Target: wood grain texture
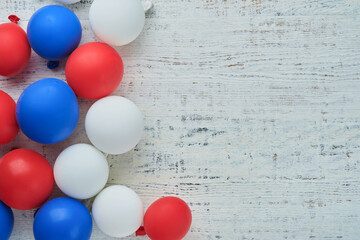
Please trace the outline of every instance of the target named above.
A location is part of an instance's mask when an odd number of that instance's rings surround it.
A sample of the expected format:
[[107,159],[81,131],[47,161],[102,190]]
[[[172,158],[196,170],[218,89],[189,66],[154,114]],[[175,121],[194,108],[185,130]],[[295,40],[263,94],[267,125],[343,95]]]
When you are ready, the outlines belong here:
[[[146,25],[142,35],[130,45],[117,49],[123,58],[125,66],[124,80],[114,95],[122,95],[134,101],[146,115],[145,135],[137,148],[127,154],[107,156],[112,170],[108,184],[124,184],[134,189],[142,198],[146,208],[160,196],[175,195],[182,197],[191,207],[193,214],[192,228],[186,239],[269,239],[360,239],[360,205],[360,54],[360,2],[356,0],[251,0],[154,0],[155,8],[148,13]],[[84,131],[84,116],[93,102],[79,98],[81,109],[79,125],[70,138],[56,145],[41,145],[31,141],[21,134],[10,144],[0,147],[0,157],[14,147],[25,147],[40,151],[52,164],[60,151],[74,143],[89,142]],[[64,60],[56,71],[46,69],[46,61],[34,54],[25,71],[14,78],[0,78],[0,87],[16,99],[28,84],[45,77],[56,77],[64,80]],[[25,28],[30,16],[37,8],[54,2],[48,0],[1,0],[0,5],[0,20],[6,21],[6,15],[17,14],[22,18],[21,26]],[[32,239],[33,211],[15,211],[16,225],[12,239]],[[83,22],[83,43],[96,40],[87,21],[87,14],[91,1],[86,0],[71,7]],[[92,239],[109,239],[95,227]],[[63,195],[57,189],[52,197]],[[126,239],[148,239],[131,237]]]

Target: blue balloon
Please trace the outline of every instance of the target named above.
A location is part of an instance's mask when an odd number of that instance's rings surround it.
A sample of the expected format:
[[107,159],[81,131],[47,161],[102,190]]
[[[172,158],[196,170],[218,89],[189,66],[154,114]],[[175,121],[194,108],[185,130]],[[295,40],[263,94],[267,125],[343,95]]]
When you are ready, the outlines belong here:
[[9,239],[13,229],[14,221],[14,217],[11,208],[6,205],[1,201],[0,202],[0,238],[1,240],[5,240]]
[[82,33],[82,30],[80,22],[76,15],[70,10],[64,7],[56,5],[50,5],[41,8],[34,13],[30,19],[27,29],[28,40],[31,46],[37,54],[46,59],[56,61],[68,56],[76,49],[80,42]]
[[79,105],[75,94],[68,84],[61,80],[54,78],[46,78],[33,83],[24,90],[17,103],[16,110],[16,116],[19,126],[26,136],[35,141],[44,144],[50,144],[59,142],[71,135],[77,124],[79,117]]
[[92,219],[89,211],[83,204],[76,200],[66,197],[62,197],[60,198],[56,198],[43,205],[36,214],[33,226],[33,232],[36,240],[89,240],[92,232]]

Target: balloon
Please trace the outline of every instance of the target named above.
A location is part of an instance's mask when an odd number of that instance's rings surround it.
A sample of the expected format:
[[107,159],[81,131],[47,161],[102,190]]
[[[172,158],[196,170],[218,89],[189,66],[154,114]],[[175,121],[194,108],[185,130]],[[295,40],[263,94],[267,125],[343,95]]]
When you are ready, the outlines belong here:
[[136,39],[143,29],[145,21],[145,16],[144,9],[140,1],[141,0],[94,0],[91,6],[89,14],[89,18],[92,29],[97,37],[104,42],[111,45],[120,46],[125,45]]
[[92,212],[94,220],[99,229],[111,237],[125,237],[132,234],[140,227],[143,217],[143,206],[141,200],[135,192],[129,188],[119,185],[116,185],[105,188],[95,199],[92,208]]
[[165,197],[160,199],[159,199],[152,204],[150,206],[146,212],[144,218],[144,228],[146,233],[150,239],[155,240],[181,240],[186,235],[190,228],[192,220],[192,217],[190,209],[184,201],[179,198],[175,197]]
[[11,151],[5,155],[0,160],[0,199],[7,205],[13,208],[21,210],[27,210],[39,207],[48,199],[52,191],[54,183],[53,171],[51,166],[43,156],[34,151],[26,149],[18,149]]
[[82,45],[72,53],[67,62],[65,71],[67,82],[77,95],[89,99],[98,99],[109,95],[118,87],[122,79],[124,70],[122,59],[115,49],[104,43],[93,42]]
[[33,232],[36,240],[86,240],[90,239],[92,231],[92,218],[87,208],[83,204],[76,200],[65,197],[56,198],[43,205],[36,214],[33,226]]
[[19,129],[18,125],[16,121],[15,112],[16,105],[14,100],[6,93],[4,91],[0,90],[0,141],[0,145],[3,145],[8,143],[12,141],[17,135],[19,131]]
[[87,144],[76,144],[67,148],[61,152],[56,161],[54,167],[54,172],[55,180],[59,188],[66,194],[71,197],[78,199],[87,199],[96,195],[106,184],[109,174],[109,170],[108,163],[105,157],[102,153],[92,146]]
[[27,65],[31,55],[31,49],[25,31],[15,23],[5,23],[0,25],[0,75],[5,76],[11,76],[15,75],[23,70]]
[[110,96],[101,99],[94,103],[90,108],[85,119],[85,127],[87,135],[93,145],[105,153],[114,154],[121,154],[131,150],[140,140],[143,130],[143,115],[134,103],[127,99],[119,96]]
[[27,28],[28,38],[31,46],[37,54],[46,59],[51,60],[59,60],[70,55],[73,50],[77,47],[81,39],[82,30],[80,22],[76,15],[70,10],[64,7],[56,5],[50,5],[41,8],[34,13],[29,22]]
[[52,78],[45,78],[34,83],[27,87],[21,95],[18,101],[16,109],[16,117],[20,127],[26,136],[35,141],[45,144],[57,143],[65,139],[71,135],[77,124],[79,116],[79,106],[75,95],[71,88],[64,82],[58,79]]
[[71,4],[76,3],[81,1],[79,0],[54,0],[57,2],[65,4]]
[[0,200],[0,239],[4,240],[8,240],[9,239],[13,229],[14,222],[14,218],[12,210],[2,202]]

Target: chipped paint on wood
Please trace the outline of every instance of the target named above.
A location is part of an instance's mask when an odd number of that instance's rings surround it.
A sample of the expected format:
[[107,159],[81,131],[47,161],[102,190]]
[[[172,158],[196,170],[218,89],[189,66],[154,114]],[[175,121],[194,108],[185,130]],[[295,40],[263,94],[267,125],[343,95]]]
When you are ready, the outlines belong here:
[[[160,196],[175,195],[182,197],[190,206],[193,212],[193,224],[187,239],[358,239],[360,215],[359,161],[360,157],[360,54],[360,2],[355,0],[284,0],[183,0],[177,1],[153,0],[155,7],[149,11],[144,33],[131,45],[117,49],[123,58],[125,66],[125,74],[121,85],[115,93],[133,100],[146,115],[145,135],[134,151],[118,156],[107,156],[112,170],[108,184],[124,184],[134,189],[142,198],[146,207]],[[60,62],[60,67],[54,71],[46,69],[46,61],[33,54],[30,63],[23,73],[10,79],[0,78],[0,87],[16,99],[28,84],[45,77],[56,77],[64,80],[64,61]],[[79,125],[72,136],[62,143],[44,146],[30,141],[21,133],[12,144],[0,147],[0,157],[14,147],[27,147],[43,153],[52,164],[60,151],[71,144],[88,141],[84,131],[84,116],[93,101],[79,99],[81,108]],[[0,5],[0,21],[6,21],[8,15],[15,14],[22,18],[20,25],[25,28],[30,16],[37,8],[54,2],[49,0],[1,0]],[[16,223],[12,239],[32,239],[32,211],[15,211]],[[83,43],[96,40],[87,21],[87,14],[91,1],[83,0],[71,7],[83,22]],[[109,239],[95,227],[92,239]],[[62,195],[57,189],[52,197]],[[147,239],[132,236],[126,239]]]

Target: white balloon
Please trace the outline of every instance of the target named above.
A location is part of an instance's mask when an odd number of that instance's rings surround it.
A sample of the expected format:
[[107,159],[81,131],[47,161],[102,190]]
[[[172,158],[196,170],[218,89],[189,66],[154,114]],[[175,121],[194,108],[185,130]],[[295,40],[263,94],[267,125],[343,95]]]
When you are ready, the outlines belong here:
[[85,119],[85,127],[87,135],[93,145],[105,153],[114,154],[121,154],[129,151],[137,145],[141,138],[143,131],[143,115],[135,104],[128,99],[118,96],[109,96],[96,101],[90,108]]
[[65,4],[71,4],[76,3],[81,1],[79,0],[54,0],[57,2]]
[[145,22],[145,12],[140,0],[94,0],[89,11],[89,18],[92,29],[97,37],[104,42],[110,45],[120,46],[128,44],[137,38],[143,29]]
[[112,237],[125,237],[134,233],[141,226],[144,214],[142,201],[134,191],[127,187],[119,185],[115,185],[105,188],[95,199],[92,208],[92,214],[95,222],[101,231]]
[[67,148],[61,152],[56,161],[54,167],[54,175],[56,183],[61,190],[67,195],[73,198],[80,199],[87,199],[96,195],[105,185],[108,179],[109,173],[109,168],[108,163],[104,155],[94,147],[88,144],[76,144]]

